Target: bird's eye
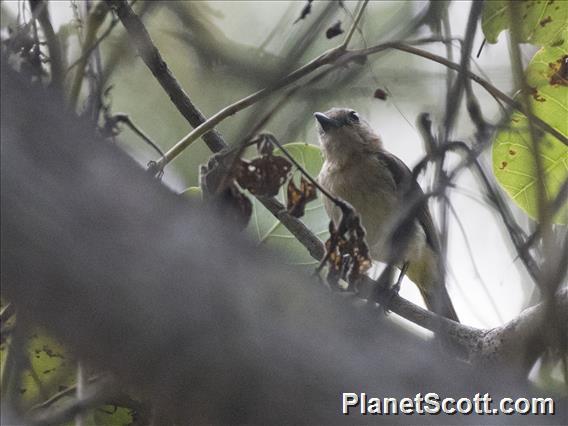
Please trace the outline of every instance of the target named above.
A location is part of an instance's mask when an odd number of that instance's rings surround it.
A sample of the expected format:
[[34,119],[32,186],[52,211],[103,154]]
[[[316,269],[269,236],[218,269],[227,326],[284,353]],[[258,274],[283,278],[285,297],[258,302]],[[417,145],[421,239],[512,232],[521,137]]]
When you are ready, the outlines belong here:
[[358,123],[360,121],[359,116],[356,111],[350,111],[348,115],[349,120],[354,123]]

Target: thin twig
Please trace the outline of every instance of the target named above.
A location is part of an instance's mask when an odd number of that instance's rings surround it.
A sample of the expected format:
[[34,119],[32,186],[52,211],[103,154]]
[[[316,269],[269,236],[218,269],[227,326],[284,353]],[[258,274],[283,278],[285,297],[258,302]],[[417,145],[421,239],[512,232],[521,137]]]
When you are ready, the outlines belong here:
[[[162,168],[174,159],[197,139],[208,132],[225,119],[250,106],[271,94],[304,77],[322,66],[337,62],[346,63],[356,57],[363,57],[389,49],[394,49],[407,52],[439,63],[460,72],[460,65],[449,61],[445,58],[400,42],[389,42],[364,49],[343,51],[338,47],[330,49],[298,69],[289,74],[274,85],[256,92],[229,105],[216,113],[185,136],[166,152],[166,155],[157,161],[157,165]],[[467,77],[473,80],[494,96],[519,111],[526,112],[522,105],[505,94],[490,83],[472,72],[468,70]],[[568,138],[536,116],[529,114],[529,116],[537,125],[557,138],[563,143],[568,145]]]
[[80,57],[75,60],[72,64],[67,67],[65,74],[69,73],[72,69],[91,55],[91,54],[100,44],[103,41],[109,36],[116,25],[120,21],[117,19],[113,19],[107,29],[97,38],[95,42],[90,45],[81,55]]
[[94,44],[97,32],[100,27],[103,23],[109,10],[105,3],[98,3],[96,7],[90,12],[87,18],[85,39],[83,49],[83,53],[80,58],[77,69],[74,76],[69,97],[70,105],[74,108],[76,107],[84,78],[84,75],[89,56],[86,54]]
[[476,58],[479,58],[484,47],[486,43],[486,38],[484,38],[480,46],[476,55]]
[[[568,138],[557,130],[541,119],[525,109],[522,104],[514,100],[498,89],[490,83],[472,72],[468,70],[467,77],[476,82],[492,95],[505,103],[512,108],[522,112],[531,120],[543,130],[554,136],[567,146],[568,144]],[[416,55],[420,56],[456,70],[460,72],[460,65],[451,62],[442,57],[408,45],[398,43],[390,47]]]
[[469,256],[474,271],[477,278],[481,284],[481,286],[487,298],[499,321],[503,323],[503,318],[494,299],[485,282],[480,272],[475,259],[472,247],[471,248],[466,230],[455,208],[446,195],[446,199],[448,207],[454,218],[458,226],[463,237],[465,246]]
[[174,159],[197,139],[208,132],[225,119],[250,106],[278,90],[283,88],[305,76],[324,65],[331,63],[342,55],[342,51],[337,47],[327,51],[313,60],[288,75],[274,85],[256,92],[222,109],[198,126],[174,145],[171,149],[167,151],[165,156],[161,158],[157,161],[158,166],[162,168]]
[[369,0],[364,0],[360,8],[359,8],[358,12],[349,29],[341,45],[342,48],[345,49],[347,48],[352,37],[362,17],[364,11],[367,5]]
[[191,132],[174,145],[171,149],[167,151],[165,156],[161,158],[156,162],[158,167],[162,168],[176,157],[193,142],[225,119],[250,106],[274,92],[298,80],[324,65],[332,63],[344,53],[350,40],[354,33],[366,7],[368,0],[365,0],[358,12],[356,17],[347,33],[346,37],[341,44],[323,53],[305,65],[292,72],[282,79],[273,85],[269,87],[256,92],[226,107],[198,126]]
[[423,158],[413,169],[413,176],[415,180],[427,164],[438,156],[443,155],[447,151],[462,151],[466,156],[465,161],[458,165],[449,175],[445,184],[449,185],[453,180],[459,171],[466,167],[473,167],[485,190],[488,198],[493,204],[500,215],[511,239],[517,251],[527,270],[535,282],[538,278],[540,269],[534,258],[524,248],[526,239],[526,235],[514,219],[512,214],[507,204],[483,167],[479,161],[478,156],[485,145],[479,144],[473,149],[463,142],[459,141],[452,141],[434,151]]
[[333,202],[339,207],[345,204],[336,197],[330,193],[323,187],[306,171],[280,143],[275,137],[270,139],[284,154],[297,168],[303,176],[309,180],[318,190]]
[[62,424],[72,420],[72,419],[88,410],[97,406],[111,398],[114,393],[112,380],[109,377],[104,380],[98,380],[86,387],[83,398],[79,399],[75,398],[48,409],[37,410],[28,420],[29,424],[38,426],[43,425]]
[[141,138],[155,150],[158,154],[163,156],[164,154],[160,147],[136,125],[134,123],[128,115],[124,113],[117,113],[108,118],[111,120],[115,120],[126,125],[136,134]]
[[[68,396],[72,396],[76,393],[77,389],[77,384],[65,388],[64,390],[58,392],[45,401],[37,404],[32,407],[29,411],[34,411],[44,409],[52,405],[56,402],[63,398]],[[104,376],[96,375],[91,377],[87,379],[88,384],[92,384],[101,379]]]
[[[192,102],[189,97],[172,74],[168,66],[155,46],[150,36],[141,20],[134,12],[127,2],[119,0],[106,0],[107,4],[115,10],[140,55],[144,62],[169,96],[171,100],[187,121],[195,128],[205,121],[205,117]],[[204,132],[200,135],[208,146],[214,152],[218,152],[227,146],[218,133],[211,128]]]

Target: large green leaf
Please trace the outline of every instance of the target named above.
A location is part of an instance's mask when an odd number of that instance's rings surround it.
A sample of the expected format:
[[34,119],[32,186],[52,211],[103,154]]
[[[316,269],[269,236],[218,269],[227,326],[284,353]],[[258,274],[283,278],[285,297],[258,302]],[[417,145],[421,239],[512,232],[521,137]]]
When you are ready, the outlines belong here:
[[[537,175],[527,117],[521,113],[517,112],[512,115],[510,125],[496,135],[493,148],[493,170],[498,181],[518,205],[533,218],[537,218]],[[566,61],[568,57],[568,37],[565,37],[561,46],[542,48],[533,58],[526,69],[527,82],[531,89],[531,106],[534,114],[552,126],[565,136],[568,136],[568,81],[566,77]],[[546,197],[549,201],[555,198],[561,186],[568,178],[568,147],[553,136],[547,133],[538,139],[539,153],[543,166]],[[554,220],[561,223],[568,223],[568,209],[565,205]]]
[[[531,0],[518,3],[520,19],[520,41],[540,45],[553,45],[557,43],[561,43],[568,20],[568,2],[564,0],[557,0],[539,1]],[[496,43],[499,34],[504,30],[510,28],[510,6],[512,2],[508,0],[493,0],[484,2],[482,21],[482,27],[485,37],[489,43]]]
[[[288,264],[300,266],[301,265],[310,267],[316,263],[305,248],[295,238],[256,198],[252,197],[254,206],[251,220],[247,231],[257,240],[259,245],[266,245],[280,251],[284,257],[283,261]],[[305,168],[312,177],[317,176],[323,164],[323,159],[320,149],[316,146],[303,143],[291,143],[284,146],[297,162]],[[305,214],[301,219],[311,231],[315,233],[320,239],[326,239],[328,235],[328,228],[329,220],[323,206],[320,193],[317,199],[306,206]],[[285,185],[281,189],[277,198],[286,206],[286,201],[284,195]],[[295,172],[293,178],[299,180],[299,172]],[[283,155],[279,150],[275,150],[275,155]]]

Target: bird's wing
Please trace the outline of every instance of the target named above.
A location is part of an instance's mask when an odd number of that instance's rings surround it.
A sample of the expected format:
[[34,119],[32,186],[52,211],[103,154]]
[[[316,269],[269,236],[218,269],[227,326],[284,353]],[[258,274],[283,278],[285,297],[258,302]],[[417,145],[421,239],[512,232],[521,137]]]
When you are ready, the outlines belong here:
[[[418,183],[413,177],[411,171],[404,162],[394,155],[384,151],[380,151],[375,154],[382,163],[387,167],[391,174],[397,190],[403,192],[408,191],[409,198],[419,197],[424,195],[423,191]],[[425,233],[427,242],[437,254],[440,250],[440,245],[437,232],[426,202],[420,208],[416,217]]]

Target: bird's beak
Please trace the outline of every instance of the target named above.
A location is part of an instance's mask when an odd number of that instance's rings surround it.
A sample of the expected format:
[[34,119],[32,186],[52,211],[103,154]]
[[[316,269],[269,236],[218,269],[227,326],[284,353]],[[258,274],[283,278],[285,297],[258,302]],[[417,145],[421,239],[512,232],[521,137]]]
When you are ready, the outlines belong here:
[[337,128],[341,126],[341,123],[336,120],[329,117],[323,113],[318,112],[314,112],[314,116],[324,131],[328,131],[328,130],[333,128]]

